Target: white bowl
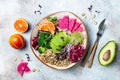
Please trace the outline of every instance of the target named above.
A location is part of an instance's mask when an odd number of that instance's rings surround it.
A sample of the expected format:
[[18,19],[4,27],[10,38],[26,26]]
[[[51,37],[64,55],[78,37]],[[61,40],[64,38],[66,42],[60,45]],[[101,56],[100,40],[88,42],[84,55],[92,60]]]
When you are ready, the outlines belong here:
[[47,19],[49,16],[54,17],[59,17],[57,18],[62,17],[65,15],[67,15],[71,18],[76,18],[78,22],[79,22],[83,23],[81,24],[84,29],[85,30],[81,33],[84,35],[84,44],[83,45],[85,49],[87,48],[88,44],[88,35],[87,30],[81,19],[79,18],[80,17],[71,12],[67,11],[59,11],[61,12],[56,12],[49,15],[45,17],[38,22],[38,24],[36,24],[36,25],[33,29],[31,33],[30,41],[30,45],[33,52],[36,57],[44,64],[51,68],[62,70],[64,70],[70,68],[76,64],[77,63],[79,62],[77,62],[73,63],[66,67],[58,67],[54,65],[48,64],[50,63],[45,63],[41,58],[39,55],[40,53],[32,47],[31,43],[32,41],[33,36],[35,36],[37,34],[39,26],[45,22],[47,21]]

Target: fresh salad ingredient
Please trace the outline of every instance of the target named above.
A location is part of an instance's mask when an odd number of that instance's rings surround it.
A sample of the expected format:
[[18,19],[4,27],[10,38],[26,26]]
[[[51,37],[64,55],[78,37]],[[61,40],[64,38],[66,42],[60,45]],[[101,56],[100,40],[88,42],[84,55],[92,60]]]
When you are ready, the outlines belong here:
[[11,35],[9,39],[9,43],[13,48],[20,49],[24,47],[25,46],[25,42],[23,37],[21,36],[23,35],[18,34],[14,34],[12,35]]
[[69,59],[71,62],[76,62],[80,61],[82,56],[83,56],[85,50],[84,47],[83,47],[79,44],[76,45],[71,47],[71,48],[68,53]]
[[57,32],[55,36],[51,39],[50,45],[54,53],[60,53],[61,48],[66,45],[69,41],[69,38],[67,34],[65,33],[67,32],[60,31],[62,32]]
[[74,32],[75,31],[76,32],[80,32],[84,31],[84,27],[83,29],[84,25],[82,23],[78,28],[73,31]]
[[46,19],[54,24],[54,26],[57,26],[57,17],[49,17]]
[[27,31],[28,29],[28,23],[25,19],[21,18],[18,18],[14,23],[14,27],[17,31],[22,33]]
[[50,32],[44,31],[40,31],[38,35],[38,43],[39,47],[38,50],[41,54],[42,53],[46,50],[46,48],[50,49],[50,43],[49,43],[52,37],[52,34]]
[[47,21],[43,23],[42,25],[40,22],[40,28],[39,26],[38,34],[34,37],[32,39],[32,44],[33,48],[37,50],[39,53],[43,53],[39,55],[42,61],[48,64],[53,65],[60,67],[64,67],[69,65],[75,62],[75,63],[81,60],[81,58],[83,55],[85,51],[85,48],[83,47],[84,41],[84,36],[82,32],[83,30],[84,32],[84,26],[81,21],[81,20],[78,19],[73,17],[70,17],[67,15],[64,16],[59,18],[55,17],[51,17],[51,16],[47,18]]
[[67,59],[68,50],[70,46],[69,45],[68,43],[66,46],[62,47],[61,52],[61,54],[56,54],[55,58],[57,59],[55,60],[62,60]]
[[72,29],[71,28],[71,32],[75,32],[80,26],[82,24],[76,21]]
[[32,42],[31,43],[33,48],[36,50],[39,48],[38,39],[38,34],[32,38]]
[[114,41],[108,41],[103,47],[100,51],[98,57],[99,63],[104,66],[106,66],[110,64],[110,62],[111,64],[114,59],[116,52],[116,42]]
[[[81,32],[85,29],[83,29],[84,25],[79,21],[78,22],[76,18],[68,18],[70,17],[65,15],[64,17],[57,19],[58,26],[56,27],[59,29],[63,30],[67,30],[71,32]],[[81,27],[81,25],[82,25],[82,26]]]
[[68,16],[64,16],[63,18],[58,19],[59,28],[63,30],[65,29],[66,31],[68,29],[69,23],[69,17]]
[[84,43],[83,42],[84,38],[82,34],[83,33],[78,32],[74,32],[70,34],[70,44],[75,45]]
[[44,62],[48,64],[54,65],[60,67],[66,67],[70,65],[72,63],[68,60],[68,56],[67,59],[59,60],[61,59],[57,60],[59,59],[56,59],[56,54],[54,54],[51,50],[47,50],[43,53],[45,54],[41,54],[39,55]]
[[17,67],[17,71],[22,77],[24,73],[27,73],[31,71],[29,67],[27,65],[28,63],[24,61],[23,61],[19,63]]
[[50,31],[48,32],[54,33],[55,29],[55,27],[53,23],[51,22],[47,22],[41,25],[39,30],[46,31]]
[[69,20],[69,24],[68,29],[71,33],[72,32],[72,28],[73,29],[76,22],[76,19],[74,18],[70,18]]

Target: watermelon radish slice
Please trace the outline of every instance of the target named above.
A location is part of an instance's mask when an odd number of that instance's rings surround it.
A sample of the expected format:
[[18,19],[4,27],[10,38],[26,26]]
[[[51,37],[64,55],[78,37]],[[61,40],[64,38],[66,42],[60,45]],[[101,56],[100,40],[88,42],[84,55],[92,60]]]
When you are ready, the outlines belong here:
[[84,25],[82,24],[74,31],[79,32],[80,32],[84,31],[84,27],[83,29]]
[[64,18],[60,18],[57,20],[58,24],[57,28],[63,29],[62,28],[62,24],[63,26],[62,19]]
[[63,19],[64,26],[63,27],[64,29],[68,29],[69,25],[69,17],[68,16],[64,16]]
[[78,27],[80,27],[81,23],[80,23],[76,21],[75,24],[75,25],[72,30],[72,32],[75,32]]
[[65,30],[68,29],[69,23],[69,17],[68,16],[64,16],[63,18],[58,19],[58,25],[59,23],[58,28],[59,28],[64,30],[65,28]]
[[70,20],[69,18],[69,27],[68,29],[71,33],[72,31],[72,30],[75,24],[76,20],[75,18],[71,18]]
[[22,61],[22,62],[18,64],[17,69],[17,71],[22,77],[24,73],[27,73],[31,71],[29,67],[27,66],[28,62],[26,62]]

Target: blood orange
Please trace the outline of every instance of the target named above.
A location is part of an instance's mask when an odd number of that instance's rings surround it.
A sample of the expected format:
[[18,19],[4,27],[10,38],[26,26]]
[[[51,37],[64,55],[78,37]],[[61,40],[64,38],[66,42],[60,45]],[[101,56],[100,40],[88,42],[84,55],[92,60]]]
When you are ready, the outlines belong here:
[[19,18],[15,21],[14,26],[14,27],[17,31],[22,33],[27,31],[28,29],[28,24],[26,20],[22,18]]
[[25,46],[25,42],[23,37],[21,36],[23,35],[18,34],[14,34],[10,36],[9,40],[9,44],[14,48],[19,49],[24,47]]
[[50,33],[54,32],[55,28],[54,24],[51,22],[47,22],[45,23],[40,26],[40,30],[47,31],[52,32]]

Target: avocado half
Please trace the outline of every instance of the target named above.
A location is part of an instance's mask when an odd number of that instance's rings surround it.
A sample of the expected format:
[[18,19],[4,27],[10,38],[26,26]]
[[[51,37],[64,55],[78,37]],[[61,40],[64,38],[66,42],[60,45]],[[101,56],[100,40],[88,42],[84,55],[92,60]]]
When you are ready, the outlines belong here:
[[108,41],[103,47],[100,51],[98,56],[98,60],[99,62],[102,66],[106,66],[111,63],[114,59],[116,52],[116,43],[113,39],[112,41]]

